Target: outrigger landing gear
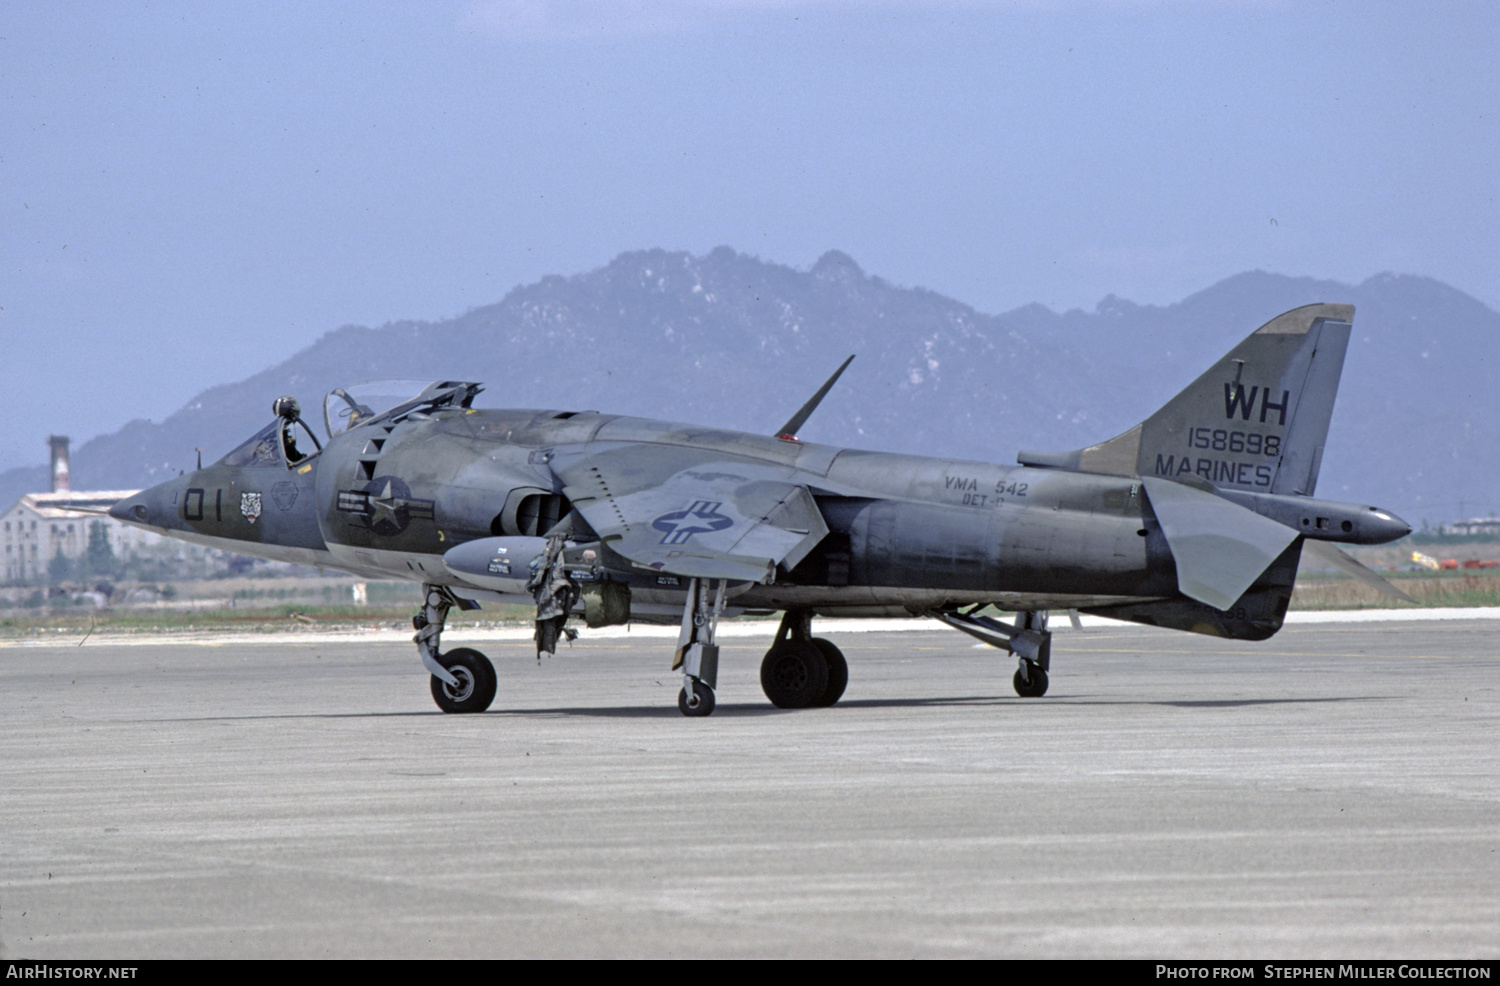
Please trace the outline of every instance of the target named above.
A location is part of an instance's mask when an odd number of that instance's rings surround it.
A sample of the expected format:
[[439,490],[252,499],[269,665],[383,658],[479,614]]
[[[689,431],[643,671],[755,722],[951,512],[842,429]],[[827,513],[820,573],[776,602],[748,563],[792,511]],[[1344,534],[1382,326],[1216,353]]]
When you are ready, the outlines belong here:
[[842,695],[848,682],[848,665],[840,650],[828,640],[812,637],[810,628],[812,613],[807,610],[788,610],[784,616],[773,644],[764,657],[761,669],[761,681],[764,692],[774,705],[781,708],[827,707],[835,704]]
[[440,709],[448,713],[469,713],[485,711],[493,701],[497,688],[497,678],[492,664],[481,652],[468,648],[457,648],[445,654],[440,651],[440,640],[448,610],[455,605],[464,610],[479,608],[473,601],[456,597],[447,586],[425,584],[425,608],[413,618],[416,643],[424,666],[432,674],[431,689],[433,697]]
[[1013,685],[1018,695],[1025,697],[1041,697],[1047,692],[1050,661],[1051,632],[1047,630],[1048,611],[1019,611],[1015,625],[1003,623],[990,617],[977,615],[982,606],[974,606],[967,611],[953,610],[932,614],[939,620],[992,646],[1006,650],[1018,657],[1018,668],[1013,677]]
[[[719,647],[713,643],[718,619],[724,608],[727,581],[717,580],[717,591],[712,590],[712,582],[694,577],[689,583],[678,646],[674,655],[673,670],[682,670],[683,686],[679,694],[678,705],[683,715],[693,717],[709,716],[714,710]],[[712,591],[713,602],[708,601]]]

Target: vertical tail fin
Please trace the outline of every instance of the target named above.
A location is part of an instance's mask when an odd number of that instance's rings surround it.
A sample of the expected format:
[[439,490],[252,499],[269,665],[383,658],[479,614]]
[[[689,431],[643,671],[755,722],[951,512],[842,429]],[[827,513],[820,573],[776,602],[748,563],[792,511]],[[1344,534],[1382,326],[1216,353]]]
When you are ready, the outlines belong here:
[[1156,476],[1193,484],[1248,491],[1308,495],[1313,494],[1352,325],[1353,305],[1317,304],[1291,310],[1259,328],[1164,406],[1134,428],[1106,442],[1063,455],[1022,452],[1017,459],[1023,464],[1127,476]]

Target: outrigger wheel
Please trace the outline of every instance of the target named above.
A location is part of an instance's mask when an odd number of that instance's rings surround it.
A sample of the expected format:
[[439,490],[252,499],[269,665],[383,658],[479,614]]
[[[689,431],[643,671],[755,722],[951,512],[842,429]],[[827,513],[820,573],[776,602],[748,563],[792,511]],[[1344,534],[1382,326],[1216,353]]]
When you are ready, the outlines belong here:
[[1013,677],[1013,685],[1017,694],[1022,697],[1040,697],[1045,695],[1049,683],[1047,673],[1034,662],[1022,661]]
[[700,681],[694,681],[692,685],[693,693],[689,694],[687,686],[680,690],[678,700],[679,711],[685,716],[692,717],[701,717],[711,715],[715,706],[715,698],[714,691],[704,683]]
[[471,648],[457,648],[440,655],[436,660],[458,680],[457,686],[448,684],[435,676],[431,676],[431,689],[434,700],[441,710],[447,713],[475,713],[485,711],[493,701],[497,690],[497,678],[492,663],[481,653]]

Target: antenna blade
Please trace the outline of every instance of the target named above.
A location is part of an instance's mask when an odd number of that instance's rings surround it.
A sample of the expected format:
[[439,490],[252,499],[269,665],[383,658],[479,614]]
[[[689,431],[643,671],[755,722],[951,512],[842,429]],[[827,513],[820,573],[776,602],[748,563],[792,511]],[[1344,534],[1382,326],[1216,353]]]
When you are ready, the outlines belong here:
[[822,386],[782,428],[775,432],[776,437],[795,437],[797,433],[810,417],[855,357],[851,354]]

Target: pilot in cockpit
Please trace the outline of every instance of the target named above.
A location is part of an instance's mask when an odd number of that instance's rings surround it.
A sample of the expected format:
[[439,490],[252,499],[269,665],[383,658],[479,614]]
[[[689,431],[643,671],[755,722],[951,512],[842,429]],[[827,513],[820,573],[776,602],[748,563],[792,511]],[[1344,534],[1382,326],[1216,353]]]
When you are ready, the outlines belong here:
[[295,426],[300,418],[300,406],[296,400],[288,395],[277,399],[273,404],[273,410],[281,423],[280,429],[282,448],[287,464],[292,466],[308,456],[299,450],[296,443]]

